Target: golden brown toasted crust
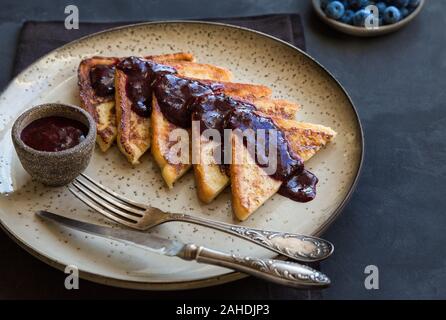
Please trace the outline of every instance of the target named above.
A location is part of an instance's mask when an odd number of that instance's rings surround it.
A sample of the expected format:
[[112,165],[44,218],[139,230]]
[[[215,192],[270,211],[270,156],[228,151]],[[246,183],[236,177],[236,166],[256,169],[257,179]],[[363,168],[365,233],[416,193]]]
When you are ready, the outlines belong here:
[[249,102],[254,101],[258,99],[267,99],[271,97],[272,92],[270,88],[266,86],[257,84],[238,83],[234,82],[229,82],[226,80],[219,80],[215,81],[209,80],[197,79],[201,82],[205,84],[219,84],[223,87],[223,91],[226,95],[243,100]]
[[[208,141],[201,137],[200,138],[200,148],[201,146],[200,161],[198,164],[194,164],[194,170],[197,186],[197,194],[200,200],[205,203],[211,203],[230,183],[230,177],[222,170],[220,165],[216,163],[215,158],[212,152],[216,146],[216,142]],[[285,119],[295,119],[300,106],[285,100],[276,100],[261,96],[254,99],[249,92],[259,92],[259,94],[268,94],[268,90],[261,88],[258,90],[248,90],[242,89],[243,92],[248,91],[247,95],[258,110],[267,115]]]
[[[183,163],[174,163],[170,160],[170,149],[169,134],[175,130],[184,130],[171,123],[165,118],[160,109],[155,97],[153,97],[153,105],[151,118],[152,138],[152,143],[151,152],[154,158],[161,170],[164,179],[168,187],[172,188],[174,183],[191,168],[190,160]],[[215,79],[215,81],[228,81],[231,77],[231,73],[227,70],[223,68],[211,65],[188,62],[167,62],[165,63],[175,68],[181,76],[189,78]]]
[[[118,146],[120,150],[126,157],[131,164],[138,164],[140,158],[150,147],[151,142],[150,131],[151,122],[149,117],[146,118],[138,115],[131,108],[131,102],[127,96],[126,87],[127,81],[127,77],[121,70],[116,70],[115,75],[115,90],[116,112],[117,120],[116,118],[117,128]],[[176,63],[179,61],[168,59],[186,59],[190,62],[193,58],[190,54],[180,53],[168,55],[150,57],[151,60],[165,64]]]
[[[187,152],[189,153],[187,161],[174,161],[174,157],[176,156],[172,147],[176,142],[174,141],[170,141],[170,134],[175,130],[179,130],[184,131],[183,135],[189,140],[190,134],[190,130],[180,128],[169,122],[164,116],[161,111],[156,98],[153,94],[152,112],[151,116],[152,130],[152,145],[151,152],[156,162],[161,170],[162,176],[169,188],[172,188],[175,181],[176,181],[188,171],[191,166],[189,159],[190,159],[190,148]],[[190,146],[189,141],[188,140],[186,145]]]
[[170,54],[156,55],[149,56],[143,57],[148,60],[152,60],[158,63],[163,63],[167,62],[171,63],[176,62],[193,62],[195,59],[193,55],[189,53],[181,52],[177,53]]
[[[202,64],[180,61],[182,62],[167,62],[165,63],[175,68],[181,76],[192,79],[196,79],[205,84],[214,84],[217,82],[222,85],[224,93],[230,96],[241,98],[245,100],[251,100],[262,97],[270,97],[271,91],[267,86],[228,82],[232,75],[228,70],[217,66],[206,64]],[[167,121],[162,114],[160,110],[153,109],[151,119],[152,129],[153,133],[152,138],[152,154],[162,171],[167,185],[172,188],[174,182],[190,169],[190,163],[178,164],[169,163],[167,155],[168,149],[164,147],[168,144],[168,137],[170,132],[178,128]],[[206,168],[199,165],[196,169],[197,183],[197,189],[200,197],[206,197],[207,190],[202,190],[208,187],[208,185],[199,183],[204,180],[200,178],[201,174],[206,174]],[[221,176],[222,178],[227,179],[227,177]],[[218,166],[217,170],[221,170]]]
[[[267,175],[262,168],[257,165],[254,160],[237,135],[233,135],[232,152],[232,160],[233,164],[230,165],[230,173],[232,200],[232,206],[234,214],[239,220],[244,221],[256,210],[273,195],[279,190],[282,182],[274,179]],[[236,160],[244,160],[237,164]]]
[[[121,58],[113,57],[102,57],[97,56],[85,59],[81,61],[78,70],[78,83],[81,103],[81,107],[91,114],[95,120],[97,125],[97,142],[101,150],[105,152],[113,143],[117,135],[117,131],[115,109],[115,96],[111,95],[108,97],[101,97],[96,95],[92,87],[90,77],[90,72],[93,67],[99,65],[115,65],[119,62]],[[178,53],[155,56],[149,56],[145,57],[161,63],[168,61],[193,61],[194,58],[192,54],[180,52]]]
[[108,57],[92,57],[81,61],[78,70],[78,82],[80,97],[81,107],[92,115],[97,125],[97,136],[96,140],[101,150],[106,151],[111,145],[116,137],[117,131],[115,121],[116,123],[114,112],[114,96],[112,95],[108,97],[100,97],[96,95],[92,87],[90,77],[90,71],[94,66],[101,65],[115,65],[119,60],[118,58]]
[[78,70],[78,84],[80,92],[81,104],[83,108],[87,111],[93,116],[95,116],[96,111],[94,107],[99,103],[110,101],[114,99],[113,95],[104,98],[96,95],[92,87],[90,77],[90,71],[94,66],[101,65],[115,65],[119,60],[118,58],[108,57],[100,57],[96,56],[91,58],[85,59],[81,61]]
[[279,119],[288,119],[292,120],[296,119],[297,112],[301,109],[301,106],[295,103],[285,100],[281,99],[259,98],[261,99],[256,99],[251,102],[256,106],[256,109],[268,116],[272,116]]
[[[117,121],[118,125],[118,143],[120,150],[124,153],[131,163],[136,164],[140,156],[150,147],[150,143],[143,143],[145,139],[144,129],[139,126],[145,126],[145,121],[131,111],[128,99],[119,98],[119,95],[125,94],[124,85],[125,87],[125,80],[116,83],[123,87],[117,91],[116,100],[122,101],[123,105],[117,107],[122,109],[117,113],[118,117]],[[175,55],[151,57],[152,60],[174,67],[178,72],[182,76],[195,78],[200,77],[207,79],[214,79],[217,81],[226,81],[230,79],[231,75],[229,71],[223,68],[206,64],[199,64],[190,61],[192,57],[182,54]],[[171,173],[172,182],[166,181],[169,186],[190,168],[190,164],[184,164],[184,171],[178,163],[171,167],[169,162],[160,161],[159,164],[163,171]],[[157,132],[174,130],[174,127],[168,127],[160,129],[168,123],[162,114],[158,114],[151,120],[152,128],[157,130]],[[127,124],[127,130],[137,132],[134,143],[130,138],[130,133],[120,133],[126,128],[122,121],[129,121],[130,117],[136,124],[132,126]],[[243,95],[244,86],[229,86],[233,92],[238,92],[239,95]],[[152,154],[161,154],[161,150],[156,149],[161,144],[156,144]],[[127,113],[131,115],[123,119],[118,118],[120,114],[125,114]],[[190,59],[186,61],[169,60],[169,58],[182,59]],[[167,135],[161,135],[158,140]]]
[[206,79],[214,81],[231,81],[232,75],[230,71],[224,68],[213,65],[208,64],[204,64],[187,61],[166,61],[165,64],[173,67],[177,70],[178,74],[184,77],[190,78],[201,79]]
[[[151,143],[150,139],[157,139],[159,143],[155,144],[152,150],[153,156],[158,155],[155,159],[161,160],[160,155],[164,155],[164,151],[158,149],[161,145],[162,138],[168,138],[168,133],[174,129],[168,122],[161,113],[157,113],[154,118],[143,118],[131,110],[131,103],[126,97],[125,85],[126,85],[125,75],[122,75],[123,80],[116,83],[116,101],[122,101],[117,106],[118,140],[118,146],[132,164],[137,164],[140,158],[149,148]],[[218,76],[219,79],[227,79],[230,71],[214,66],[204,65],[191,62],[191,55],[178,54],[154,57],[149,58],[154,61],[178,68],[179,73],[196,74],[205,75],[207,71],[209,76]],[[191,165],[185,165],[185,169],[181,171],[181,165],[177,164],[171,166],[168,162],[161,161],[157,162],[164,172],[163,176],[170,177],[176,180],[188,170]],[[153,138],[150,137],[150,131],[147,129],[151,126],[156,131],[158,136],[152,135]],[[127,115],[123,119],[120,118],[120,114]],[[186,61],[178,61],[178,59],[189,59]],[[166,183],[171,186],[173,182],[169,182]]]
[[[281,181],[276,180],[265,174],[262,168],[255,164],[245,147],[236,148],[236,142],[233,142],[233,159],[242,159],[249,158],[251,162],[244,162],[240,164],[231,164],[230,169],[232,195],[233,211],[237,219],[244,220],[280,189]],[[309,160],[317,151],[334,139],[336,132],[330,128],[325,126],[272,117],[276,125],[283,131],[292,150],[305,161]],[[246,158],[240,158],[240,152],[242,156]]]
[[200,137],[200,149],[196,151],[199,152],[199,163],[193,164],[195,178],[197,189],[197,195],[200,200],[205,203],[209,203],[213,201],[217,195],[221,193],[230,183],[229,176],[224,171],[222,167],[218,164],[216,162],[214,154],[215,150],[217,150],[218,144],[212,141],[205,140],[204,138]]
[[119,148],[131,164],[135,164],[139,163],[139,159],[150,146],[150,119],[148,118],[142,117],[132,111],[131,105],[133,105],[126,94],[127,75],[121,70],[116,70],[115,75],[115,92],[117,124],[118,130],[117,143]]
[[[151,117],[152,137],[152,154],[157,163],[160,167],[167,185],[172,188],[175,182],[191,168],[190,161],[186,163],[171,163],[168,156],[169,152],[169,148],[167,148],[169,134],[174,130],[179,128],[169,122],[163,115],[159,109],[153,108]],[[198,164],[194,165],[194,171],[196,179],[199,198],[206,202],[210,195],[216,193],[213,188],[225,188],[229,179],[226,174],[220,172],[220,166],[213,163],[214,158],[210,152],[215,145],[211,142],[202,140],[200,146],[205,152],[200,153],[201,158]],[[270,95],[270,89],[264,86],[249,84],[224,82],[220,82],[223,86],[222,90],[226,95],[237,97],[246,100],[258,98]],[[193,70],[198,70],[195,66],[192,71],[188,69],[181,69],[188,75],[192,75],[196,76]],[[208,78],[216,74],[212,72],[207,74]],[[154,105],[157,105],[156,98],[154,98]],[[202,70],[209,68],[207,65]],[[206,73],[200,71],[202,75]],[[219,79],[223,78],[219,75]]]
[[281,130],[283,130],[291,148],[297,155],[301,157],[303,161],[307,161],[312,157],[323,147],[334,139],[337,133],[330,128],[322,125],[300,122],[278,118],[273,118],[273,120]]

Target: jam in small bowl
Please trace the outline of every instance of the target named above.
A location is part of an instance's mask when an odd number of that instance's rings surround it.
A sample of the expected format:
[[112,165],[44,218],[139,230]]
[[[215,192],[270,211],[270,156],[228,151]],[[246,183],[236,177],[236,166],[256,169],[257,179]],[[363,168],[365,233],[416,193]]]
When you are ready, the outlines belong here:
[[76,106],[54,103],[38,105],[22,113],[15,122],[12,129],[12,139],[17,153],[23,167],[35,180],[51,186],[61,186],[69,183],[86,168],[91,158],[94,149],[96,133],[96,127],[94,119],[87,112]]

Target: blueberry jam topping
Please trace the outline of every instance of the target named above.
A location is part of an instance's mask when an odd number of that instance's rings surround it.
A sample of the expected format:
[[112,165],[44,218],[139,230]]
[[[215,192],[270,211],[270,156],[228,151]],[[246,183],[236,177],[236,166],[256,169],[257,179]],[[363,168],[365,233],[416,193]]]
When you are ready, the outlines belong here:
[[115,66],[113,65],[98,65],[93,67],[90,71],[90,79],[92,87],[95,92],[95,94],[101,97],[106,97],[114,94],[115,90],[114,84],[114,80]]
[[35,120],[25,127],[21,133],[21,139],[25,144],[34,149],[41,151],[53,152],[65,150],[74,147],[84,140],[88,132],[88,128],[82,123],[76,120],[62,117],[51,116]]
[[[216,129],[223,135],[223,129],[238,129],[242,131],[250,129],[255,133],[252,137],[248,135],[244,143],[256,146],[255,154],[251,154],[252,157],[260,167],[268,167],[271,156],[266,150],[258,150],[263,146],[269,146],[270,142],[270,132],[276,132],[276,138],[273,150],[275,149],[276,169],[270,176],[275,179],[283,182],[279,193],[293,200],[300,202],[306,202],[312,200],[316,194],[316,186],[318,179],[312,174],[304,169],[303,161],[299,156],[292,151],[284,134],[270,118],[256,112],[256,107],[252,104],[234,99],[223,94],[205,95],[196,100],[192,106],[192,120],[200,121],[200,130],[211,129]],[[261,129],[265,134],[263,139],[263,143],[255,143],[260,140],[257,134]],[[220,159],[225,159],[223,154]]]
[[282,195],[298,202],[306,202],[310,201],[314,199],[316,195],[316,185],[318,182],[318,178],[313,174],[304,168],[299,174],[289,176],[287,180],[284,181],[279,190],[278,193]]
[[130,57],[120,61],[117,66],[117,68],[125,73],[127,77],[126,86],[126,96],[130,99],[132,106],[132,110],[141,117],[149,117],[152,110],[152,89],[154,80],[164,74],[176,73],[176,70],[170,67],[135,57]]
[[[283,182],[279,193],[295,201],[304,202],[311,200],[315,197],[318,179],[311,173],[305,170],[302,159],[292,151],[283,131],[276,125],[272,119],[257,112],[255,105],[229,97],[223,94],[224,84],[206,81],[199,81],[178,76],[177,72],[174,68],[135,57],[131,57],[122,60],[116,67],[127,75],[126,93],[132,104],[132,110],[142,117],[150,117],[152,107],[151,103],[152,93],[156,97],[162,113],[171,123],[183,128],[191,128],[191,120],[200,121],[200,130],[215,129],[223,134],[224,129],[241,130],[251,129],[255,134],[250,138],[254,141],[245,141],[245,143],[253,143],[258,149],[261,144],[257,143],[257,130],[264,129],[265,135],[264,146],[268,146],[270,138],[269,130],[273,130],[277,135],[277,142],[274,146],[277,162],[277,169],[270,176],[275,179]],[[257,150],[252,156],[260,167],[268,167],[269,156],[265,150]]]
[[186,128],[191,126],[191,121],[192,105],[198,97],[213,95],[216,88],[213,88],[208,85],[203,84],[198,81],[182,78],[174,74],[166,74],[163,76],[158,78],[154,85],[154,92],[163,115],[172,123],[181,127]]

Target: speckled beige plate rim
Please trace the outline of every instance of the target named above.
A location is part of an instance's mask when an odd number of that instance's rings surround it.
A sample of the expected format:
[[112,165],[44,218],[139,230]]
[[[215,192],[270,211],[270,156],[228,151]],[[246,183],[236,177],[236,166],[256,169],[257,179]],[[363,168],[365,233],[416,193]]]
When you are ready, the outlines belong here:
[[[86,39],[117,30],[147,25],[178,24],[191,24],[214,25],[224,27],[231,29],[237,29],[250,32],[258,36],[268,38],[292,49],[298,51],[317,65],[318,67],[332,78],[339,87],[349,102],[356,119],[360,135],[359,137],[360,147],[360,157],[354,179],[347,194],[332,214],[313,234],[317,236],[322,234],[339,215],[342,211],[350,199],[357,185],[362,168],[364,156],[364,135],[362,125],[360,121],[358,113],[350,96],[342,85],[329,71],[310,55],[289,43],[270,35],[251,29],[222,23],[193,20],[169,20],[167,21],[161,21],[145,22],[116,27],[105,30],[82,37],[53,50],[33,63],[11,80],[9,85],[1,92],[0,96],[9,88],[14,80],[19,77],[29,69],[55,52],[65,47]],[[225,274],[192,281],[187,281],[156,283],[146,282],[130,281],[110,278],[97,274],[79,270],[80,277],[87,280],[102,284],[125,288],[145,290],[182,290],[207,287],[226,283],[246,277],[244,274],[237,272],[232,272]],[[28,246],[23,242],[0,220],[0,226],[11,239],[32,255],[47,264],[60,270],[65,270],[65,265],[49,256],[41,253]]]

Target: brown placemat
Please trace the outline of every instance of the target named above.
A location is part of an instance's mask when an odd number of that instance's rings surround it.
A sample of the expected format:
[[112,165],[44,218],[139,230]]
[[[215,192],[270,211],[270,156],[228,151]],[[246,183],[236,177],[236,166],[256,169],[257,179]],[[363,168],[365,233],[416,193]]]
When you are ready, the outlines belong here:
[[[130,298],[147,299],[285,299],[321,299],[321,291],[300,290],[288,288],[268,283],[251,277],[227,284],[207,288],[175,292],[177,291],[163,292],[143,291],[115,288],[81,280],[79,290],[65,290],[64,285],[65,274],[50,267],[27,253],[11,240],[4,232],[0,232],[0,253],[3,263],[0,264],[0,299],[93,299],[97,298],[106,299]],[[14,67],[14,76],[20,72],[34,61],[50,51],[80,37],[96,32],[130,23],[80,23],[79,30],[65,30],[63,22],[42,22],[28,21],[23,24],[19,37]],[[242,18],[210,19],[204,20],[221,22],[246,27],[272,35],[305,50],[305,42],[303,29],[300,16],[296,14],[285,15],[281,14]]]

